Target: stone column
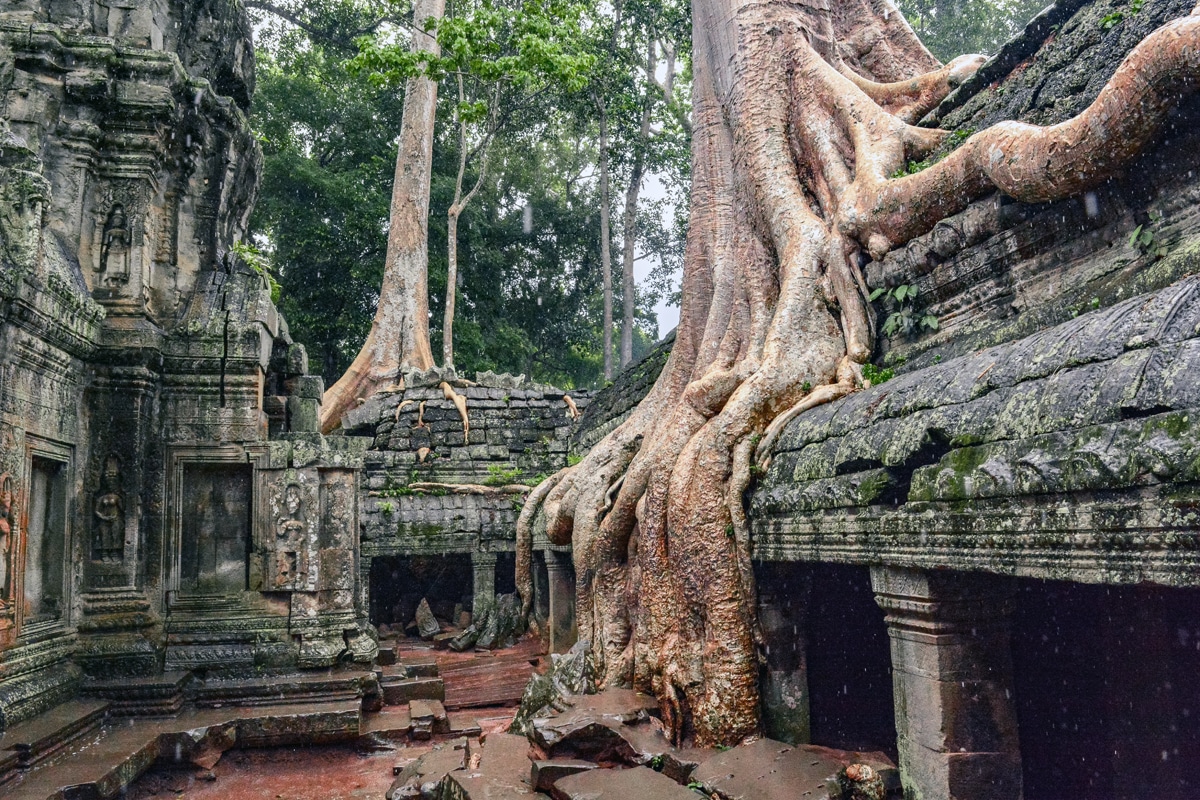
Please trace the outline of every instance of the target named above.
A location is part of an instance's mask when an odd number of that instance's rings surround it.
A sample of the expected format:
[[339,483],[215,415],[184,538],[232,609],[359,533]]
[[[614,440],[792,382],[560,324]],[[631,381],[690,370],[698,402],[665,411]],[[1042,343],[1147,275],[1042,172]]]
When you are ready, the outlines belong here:
[[576,641],[578,636],[575,617],[575,586],[571,571],[570,554],[547,550],[545,552],[549,590],[549,623],[550,653],[561,653],[567,651]]
[[473,569],[473,590],[472,613],[475,617],[484,609],[495,603],[495,569],[497,561],[496,553],[481,551],[472,551],[471,558]]
[[1021,800],[1022,774],[1013,686],[1008,596],[1002,579],[961,573],[872,567],[872,583],[878,604],[886,611],[891,644],[899,757],[906,800]]
[[759,589],[758,616],[764,640],[765,663],[761,669],[761,685],[764,730],[770,738],[793,744],[805,744],[811,742],[810,695],[808,681],[808,645],[807,634],[808,608],[812,585],[810,573],[798,574],[796,564],[762,563],[756,569]]

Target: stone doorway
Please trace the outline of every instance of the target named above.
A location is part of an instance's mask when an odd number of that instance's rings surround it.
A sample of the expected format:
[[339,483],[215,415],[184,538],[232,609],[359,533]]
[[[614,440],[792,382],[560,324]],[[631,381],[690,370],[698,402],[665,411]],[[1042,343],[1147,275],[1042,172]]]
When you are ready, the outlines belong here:
[[1025,800],[1056,800],[1065,796],[1082,800],[1191,800],[1200,795],[1195,765],[1200,763],[1200,620],[1200,590],[1091,585],[1061,582],[1025,580],[1017,583],[1012,631],[1012,644]]

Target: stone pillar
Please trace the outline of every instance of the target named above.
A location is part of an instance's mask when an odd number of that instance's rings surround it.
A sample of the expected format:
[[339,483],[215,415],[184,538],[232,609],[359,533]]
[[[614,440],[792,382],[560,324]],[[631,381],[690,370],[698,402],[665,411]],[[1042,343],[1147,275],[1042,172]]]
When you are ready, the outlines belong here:
[[472,551],[471,556],[473,571],[473,596],[472,613],[475,617],[485,608],[490,607],[495,601],[495,569],[497,561],[496,553],[481,551]]
[[808,648],[807,633],[808,609],[812,583],[810,573],[798,574],[796,564],[763,563],[757,566],[757,582],[759,590],[758,617],[764,640],[765,662],[761,668],[761,686],[764,731],[768,737],[791,744],[805,744],[811,742],[810,695],[808,681]]
[[570,554],[546,549],[545,553],[549,590],[549,645],[551,653],[563,653],[575,644],[578,636],[575,617],[575,590]]
[[961,573],[872,567],[872,583],[878,604],[886,611],[891,644],[899,757],[906,800],[1019,800],[1022,795],[1022,773],[1013,690],[1008,597],[1002,579]]

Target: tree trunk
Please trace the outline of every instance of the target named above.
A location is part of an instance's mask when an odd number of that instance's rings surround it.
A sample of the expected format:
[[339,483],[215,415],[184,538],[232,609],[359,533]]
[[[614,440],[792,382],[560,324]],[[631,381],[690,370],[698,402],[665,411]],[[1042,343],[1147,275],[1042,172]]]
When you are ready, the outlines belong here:
[[[324,394],[321,412],[321,431],[328,433],[339,426],[344,415],[362,399],[398,382],[402,368],[425,370],[434,366],[428,331],[428,219],[437,83],[422,76],[407,81],[396,163],[384,273],[376,314],[366,341],[346,373]],[[446,0],[415,0],[414,21],[418,29],[427,18],[442,19]],[[439,52],[436,40],[431,36],[414,30],[412,51]]]
[[633,361],[633,335],[636,294],[636,284],[634,270],[636,254],[638,200],[645,170],[646,153],[651,133],[652,109],[651,86],[654,86],[656,63],[655,42],[651,39],[647,56],[646,71],[647,90],[644,100],[640,127],[626,196],[623,220],[623,257],[622,290],[623,320],[621,338],[620,367],[624,368]]
[[[483,185],[487,173],[489,145],[495,132],[495,114],[498,95],[493,95],[490,122],[482,140],[474,152],[480,156],[479,174],[475,183],[467,193],[463,195],[463,185],[467,164],[472,154],[468,149],[467,123],[459,121],[460,143],[460,155],[454,197],[448,212],[448,259],[447,282],[443,322],[443,368],[454,369],[453,323],[454,324],[458,278],[458,260],[457,237],[459,219],[471,200]],[[465,96],[462,75],[458,77],[460,103],[465,102]]]
[[598,112],[599,136],[599,176],[601,259],[603,298],[603,331],[602,335],[604,379],[611,382],[614,374],[613,363],[613,298],[611,248],[609,139],[607,109],[605,101],[597,96],[595,100]]
[[[576,569],[578,638],[591,641],[604,685],[630,685],[655,695],[675,739],[693,737],[699,745],[732,744],[759,731],[754,580],[743,500],[754,466],[761,467],[786,420],[855,390],[876,340],[859,255],[880,257],[996,188],[1021,200],[1041,202],[1071,196],[1104,181],[1153,137],[1174,104],[1196,88],[1200,74],[1200,15],[1176,20],[1152,34],[1132,52],[1090,108],[1072,120],[1045,129],[1009,121],[975,134],[949,156],[915,175],[892,178],[907,161],[925,158],[950,134],[911,125],[983,61],[967,56],[940,67],[887,0],[843,0],[826,8],[780,0],[694,0],[693,181],[681,314],[675,347],[656,385],[634,412],[579,463],[538,488],[518,520],[519,546],[528,547],[531,521],[541,508],[551,542],[572,545]],[[528,556],[521,555],[518,587],[528,588]]]

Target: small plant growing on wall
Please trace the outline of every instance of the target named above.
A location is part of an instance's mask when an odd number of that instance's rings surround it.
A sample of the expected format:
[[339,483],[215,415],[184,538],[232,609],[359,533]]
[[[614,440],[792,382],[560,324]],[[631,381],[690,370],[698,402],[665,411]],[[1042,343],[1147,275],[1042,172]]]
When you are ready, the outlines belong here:
[[901,335],[910,336],[922,330],[936,331],[939,327],[938,318],[932,314],[920,314],[915,310],[914,303],[919,289],[914,285],[902,284],[891,288],[876,288],[868,297],[871,302],[882,301],[889,312],[883,324],[882,331],[889,339]]

